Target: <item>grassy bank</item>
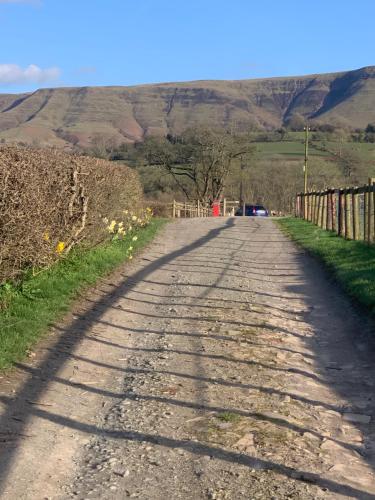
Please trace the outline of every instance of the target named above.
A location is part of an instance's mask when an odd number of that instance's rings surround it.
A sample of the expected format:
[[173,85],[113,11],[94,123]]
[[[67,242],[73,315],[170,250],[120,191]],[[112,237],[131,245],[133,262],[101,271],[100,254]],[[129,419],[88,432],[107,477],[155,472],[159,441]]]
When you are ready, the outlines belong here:
[[375,314],[375,246],[369,246],[362,242],[348,241],[328,231],[325,231],[310,223],[300,219],[287,218],[277,221],[282,229],[296,242],[322,261],[332,273],[338,282],[351,297],[373,315]]
[[[153,219],[148,226],[128,236],[124,240],[103,244],[92,249],[84,251],[76,250],[50,268],[34,276],[26,276],[20,285],[16,287],[6,285],[0,288],[0,303],[3,307],[0,313],[0,369],[9,368],[15,362],[21,360],[32,346],[48,329],[51,324],[60,318],[70,307],[74,299],[88,287],[112,271],[119,265],[129,258],[129,246],[133,246],[133,252],[139,250],[150,242],[166,221],[161,219]],[[135,242],[131,239],[136,233],[138,238]]]

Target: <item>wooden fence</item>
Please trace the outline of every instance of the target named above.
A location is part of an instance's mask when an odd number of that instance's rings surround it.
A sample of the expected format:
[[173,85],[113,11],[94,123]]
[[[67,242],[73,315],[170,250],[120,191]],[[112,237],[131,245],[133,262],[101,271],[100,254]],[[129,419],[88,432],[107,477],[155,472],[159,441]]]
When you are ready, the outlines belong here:
[[198,202],[193,204],[177,202],[176,203],[175,199],[171,205],[172,217],[175,218],[181,218],[204,217],[209,217],[211,214],[211,209],[208,207],[203,205]]
[[[208,217],[212,216],[213,212],[213,208],[209,206],[203,204],[198,201],[194,203],[190,203],[178,202],[174,200],[170,205],[170,212],[173,218],[180,218],[203,217]],[[239,201],[232,201],[224,199],[218,202],[219,216],[227,216],[234,215],[235,211],[239,206]]]
[[375,243],[375,179],[369,179],[369,184],[358,187],[349,187],[341,189],[336,189],[332,188],[321,191],[312,191],[297,194],[296,201],[296,216],[312,222],[325,230],[330,230],[347,239],[362,240],[371,243]]

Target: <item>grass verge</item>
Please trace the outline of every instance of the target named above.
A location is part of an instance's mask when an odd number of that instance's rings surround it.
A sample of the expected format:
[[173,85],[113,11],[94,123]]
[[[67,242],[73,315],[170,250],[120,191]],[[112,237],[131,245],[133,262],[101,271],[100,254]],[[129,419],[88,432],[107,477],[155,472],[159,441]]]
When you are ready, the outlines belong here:
[[[78,249],[72,252],[63,260],[35,276],[27,275],[19,286],[15,287],[7,285],[0,288],[0,303],[7,305],[0,313],[0,370],[11,367],[14,362],[22,360],[33,345],[48,329],[51,324],[60,318],[68,310],[72,303],[84,290],[93,285],[101,278],[107,275],[119,265],[128,259],[130,244],[136,252],[149,243],[166,221],[162,219],[153,219],[148,226],[119,241],[103,244],[92,249],[83,251]],[[135,233],[138,237],[137,241],[131,241]]]
[[354,300],[372,315],[375,315],[375,246],[369,246],[363,242],[346,240],[328,231],[323,230],[309,222],[294,218],[278,219],[278,223],[284,232],[288,235],[299,245],[308,250],[308,252],[320,259],[334,276],[337,281],[349,295]]

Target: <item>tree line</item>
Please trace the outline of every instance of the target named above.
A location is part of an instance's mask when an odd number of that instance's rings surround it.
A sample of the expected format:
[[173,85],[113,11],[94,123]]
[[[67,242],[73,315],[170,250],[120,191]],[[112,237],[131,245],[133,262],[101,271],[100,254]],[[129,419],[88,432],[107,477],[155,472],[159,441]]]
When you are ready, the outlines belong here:
[[[95,141],[89,153],[94,156],[107,158],[117,162],[122,162],[136,169],[141,177],[147,198],[163,202],[168,202],[175,198],[180,201],[199,201],[204,205],[211,205],[213,201],[223,196],[241,202],[265,204],[270,210],[286,212],[291,210],[294,198],[296,192],[303,190],[302,158],[299,156],[287,158],[280,156],[265,158],[258,154],[253,130],[245,133],[241,133],[210,127],[189,128],[180,134],[170,134],[164,137],[146,137],[144,141],[127,144],[115,145],[101,140]],[[322,156],[314,156],[310,157],[309,176],[309,186],[313,189],[322,189],[327,187],[351,185],[364,183],[369,175],[373,175],[373,167],[370,161],[365,159],[354,147],[342,147],[347,141],[317,141],[312,132],[310,139],[316,153],[322,152]],[[269,136],[282,141],[283,132],[279,130],[268,131]],[[336,133],[331,128],[324,133]],[[370,126],[367,133],[373,133]]]

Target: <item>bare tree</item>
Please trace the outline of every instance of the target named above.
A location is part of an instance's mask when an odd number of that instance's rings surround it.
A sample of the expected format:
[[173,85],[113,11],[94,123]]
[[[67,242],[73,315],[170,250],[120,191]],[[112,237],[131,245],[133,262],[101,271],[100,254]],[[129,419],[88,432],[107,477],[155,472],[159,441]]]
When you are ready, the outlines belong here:
[[223,194],[226,181],[236,158],[250,156],[254,153],[255,149],[246,136],[234,135],[228,132],[204,127],[188,130],[181,135],[175,137],[169,136],[165,138],[148,138],[139,148],[141,156],[148,165],[161,166],[169,172],[181,190],[189,200],[195,199],[205,204],[211,204]]

